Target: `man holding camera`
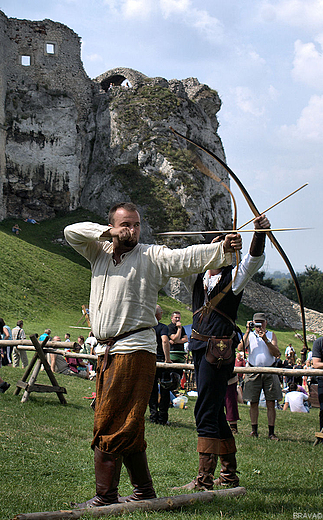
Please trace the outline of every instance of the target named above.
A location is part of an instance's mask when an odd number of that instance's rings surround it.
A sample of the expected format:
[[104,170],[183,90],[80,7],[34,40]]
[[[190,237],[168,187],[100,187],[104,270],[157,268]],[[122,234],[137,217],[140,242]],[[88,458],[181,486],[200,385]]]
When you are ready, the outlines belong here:
[[[262,388],[264,392],[266,401],[269,433],[268,436],[270,440],[279,440],[274,431],[276,414],[275,407],[275,400],[282,400],[282,393],[278,375],[262,373],[263,374],[246,374],[244,381],[243,397],[244,401],[250,401],[250,415],[252,430],[250,436],[258,438],[258,427],[259,399]],[[275,365],[276,359],[280,353],[277,344],[277,339],[275,334],[267,330],[267,321],[264,313],[254,313],[252,321],[247,321],[246,330],[243,339],[238,346],[238,350],[243,350],[243,343],[248,352],[248,362],[250,367],[270,367]]]

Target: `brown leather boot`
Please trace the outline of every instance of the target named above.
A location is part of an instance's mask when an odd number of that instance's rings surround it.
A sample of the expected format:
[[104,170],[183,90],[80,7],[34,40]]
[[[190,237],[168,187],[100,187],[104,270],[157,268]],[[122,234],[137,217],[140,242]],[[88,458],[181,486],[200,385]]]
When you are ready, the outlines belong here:
[[199,453],[199,469],[197,477],[192,481],[184,486],[171,488],[174,490],[187,489],[185,490],[191,491],[195,489],[200,489],[209,490],[213,489],[214,473],[216,467],[217,461],[217,455],[212,453]]
[[122,456],[117,456],[107,452],[102,451],[95,447],[94,458],[96,482],[96,495],[91,499],[83,503],[76,504],[76,508],[89,508],[109,505],[118,502],[118,487],[122,463]]
[[125,465],[129,475],[131,483],[134,487],[132,495],[119,498],[119,502],[127,502],[151,499],[156,498],[156,496],[148,466],[146,452],[139,452],[126,456],[123,461]]
[[214,485],[219,486],[224,486],[235,487],[239,486],[239,479],[236,473],[237,467],[236,458],[235,453],[231,453],[224,455],[220,455],[221,469],[219,478],[214,480]]

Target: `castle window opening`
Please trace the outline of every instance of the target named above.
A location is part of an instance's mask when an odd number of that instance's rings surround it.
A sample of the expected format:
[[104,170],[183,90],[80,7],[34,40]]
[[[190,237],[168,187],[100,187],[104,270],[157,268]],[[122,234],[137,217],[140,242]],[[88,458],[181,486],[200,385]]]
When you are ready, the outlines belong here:
[[46,53],[49,54],[54,55],[55,53],[55,43],[46,43]]
[[30,66],[31,64],[31,56],[27,55],[21,55],[20,60],[21,65],[26,66]]

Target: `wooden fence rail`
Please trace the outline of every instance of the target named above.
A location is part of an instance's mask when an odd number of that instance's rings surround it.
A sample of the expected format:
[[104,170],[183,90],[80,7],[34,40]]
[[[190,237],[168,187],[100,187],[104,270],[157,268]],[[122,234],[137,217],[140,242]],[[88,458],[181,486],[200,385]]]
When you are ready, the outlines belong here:
[[[71,349],[73,342],[58,342],[48,341],[46,345],[43,349],[44,353],[51,353],[71,357],[93,360],[98,360],[98,355],[83,354],[75,353],[77,352],[68,353],[63,350],[58,349],[57,347],[61,347]],[[285,376],[291,376],[291,369],[287,369],[274,367],[234,367],[234,373],[270,373]],[[3,345],[17,346],[18,350],[35,351],[32,341],[26,340],[0,340],[0,347]],[[165,363],[157,362],[156,366],[160,368],[171,369],[177,369],[194,370],[194,365],[189,363]],[[323,369],[292,369],[293,376],[319,376],[323,377]]]

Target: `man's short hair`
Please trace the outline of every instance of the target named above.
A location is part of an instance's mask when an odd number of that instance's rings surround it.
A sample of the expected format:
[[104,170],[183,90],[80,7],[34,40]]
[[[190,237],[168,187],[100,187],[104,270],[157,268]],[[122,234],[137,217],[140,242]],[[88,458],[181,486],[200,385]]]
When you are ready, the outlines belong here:
[[23,325],[23,321],[22,320],[18,320],[17,322],[17,326],[22,327]]
[[134,203],[130,202],[123,202],[121,203],[115,204],[110,210],[108,215],[108,219],[109,223],[113,224],[115,212],[119,209],[122,208],[128,211],[134,212],[138,212],[139,214],[137,207]]
[[295,382],[291,382],[290,384],[289,382],[289,391],[297,391],[298,387],[298,386]]
[[179,311],[175,311],[171,314],[171,318],[172,317],[176,315],[181,315],[181,312]]

